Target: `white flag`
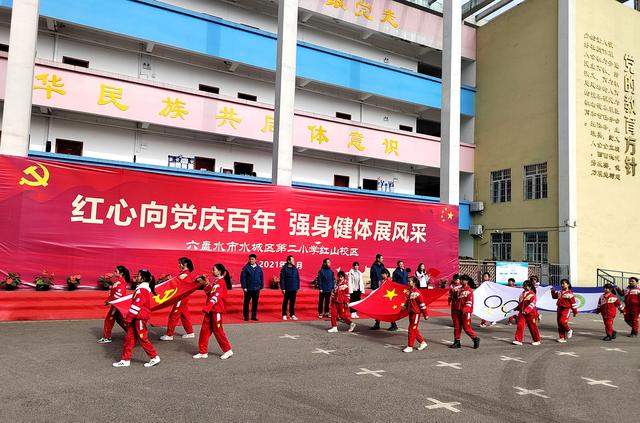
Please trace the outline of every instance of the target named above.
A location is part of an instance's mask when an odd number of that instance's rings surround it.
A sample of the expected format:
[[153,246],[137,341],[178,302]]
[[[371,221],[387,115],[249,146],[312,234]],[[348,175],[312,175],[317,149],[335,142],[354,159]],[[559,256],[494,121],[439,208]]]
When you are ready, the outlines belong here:
[[[474,291],[474,309],[473,314],[480,318],[490,322],[494,322],[506,319],[517,314],[515,310],[519,302],[519,298],[523,290],[522,288],[505,286],[491,282],[484,282],[481,286]],[[537,287],[537,296],[538,299],[548,294],[550,298],[550,287]],[[553,309],[555,311],[555,302]]]

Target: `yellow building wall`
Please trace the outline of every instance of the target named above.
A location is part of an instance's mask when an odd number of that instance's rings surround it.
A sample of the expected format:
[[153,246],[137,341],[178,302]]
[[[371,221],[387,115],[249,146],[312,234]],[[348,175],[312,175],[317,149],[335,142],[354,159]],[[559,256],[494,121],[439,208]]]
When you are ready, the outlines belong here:
[[[594,283],[597,268],[640,272],[640,164],[635,169],[635,176],[628,174],[624,159],[640,163],[640,144],[636,145],[636,155],[631,155],[633,147],[628,147],[625,138],[640,139],[640,125],[636,123],[635,131],[625,127],[625,119],[633,119],[640,123],[640,13],[611,0],[578,0],[576,4],[576,58],[577,146],[578,236],[578,258],[579,276],[582,284]],[[625,70],[625,55],[631,55],[636,62]],[[627,97],[627,110],[625,110],[625,93]],[[635,84],[632,94],[631,83]],[[625,92],[625,73],[627,81]],[[633,109],[630,100],[634,100]]]
[[[558,9],[557,0],[534,0],[525,2],[506,12],[477,30],[477,81],[475,138],[476,144],[476,189],[475,198],[485,204],[484,214],[474,217],[474,223],[485,227],[483,238],[475,241],[475,258],[491,260],[491,233],[500,230],[512,233],[512,261],[524,260],[523,232],[549,232],[549,262],[558,263],[558,179],[557,126],[557,45]],[[524,200],[523,176],[524,165],[547,162],[548,174],[548,199]],[[490,197],[490,171],[511,168],[512,184],[511,202],[493,204]]]

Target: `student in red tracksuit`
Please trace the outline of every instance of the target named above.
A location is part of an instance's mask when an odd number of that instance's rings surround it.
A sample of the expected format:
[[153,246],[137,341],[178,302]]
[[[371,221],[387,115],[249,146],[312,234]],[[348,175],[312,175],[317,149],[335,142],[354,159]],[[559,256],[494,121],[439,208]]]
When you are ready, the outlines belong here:
[[[508,317],[508,325],[512,325],[517,323],[517,319],[516,315],[515,315]],[[516,282],[514,278],[508,278],[507,285],[509,287],[515,288],[516,286]]]
[[552,298],[557,299],[557,321],[559,337],[557,342],[562,343],[567,343],[566,339],[572,337],[572,331],[569,325],[570,313],[573,313],[574,317],[578,314],[576,299],[571,289],[571,285],[568,279],[562,279],[560,282],[562,291],[558,292],[552,287],[551,292]]
[[474,297],[473,291],[469,285],[469,278],[460,278],[461,286],[456,293],[455,291],[452,298],[452,318],[454,326],[454,343],[449,347],[455,349],[461,348],[460,338],[461,334],[461,328],[473,341],[473,349],[479,349],[480,339],[475,333],[471,326],[471,316],[473,311]]
[[129,367],[133,351],[136,341],[140,343],[145,352],[151,360],[143,365],[146,367],[152,367],[159,363],[160,359],[149,339],[147,327],[147,323],[150,317],[151,298],[152,294],[155,295],[155,279],[148,270],[143,269],[139,271],[136,279],[139,283],[133,296],[131,305],[125,319],[127,326],[127,332],[125,336],[122,357],[120,361],[112,364],[115,367]]
[[638,285],[638,278],[632,276],[629,280],[629,286],[624,290],[616,287],[616,292],[620,295],[624,295],[624,302],[625,306],[624,311],[624,321],[631,327],[631,331],[628,337],[637,337],[639,328],[640,302],[640,288]]
[[337,320],[339,318],[345,323],[349,325],[348,332],[353,332],[356,326],[356,324],[351,321],[348,304],[349,304],[350,293],[349,284],[344,271],[338,271],[336,285],[331,294],[331,320],[332,328],[327,331],[331,333],[338,333]]
[[532,345],[536,346],[541,344],[541,339],[538,327],[538,317],[536,291],[532,281],[526,280],[523,284],[523,292],[520,296],[518,305],[515,309],[519,312],[518,316],[517,327],[515,335],[514,345],[521,345],[524,337],[524,332],[525,324],[527,325],[531,334],[533,340]]
[[[195,338],[193,327],[188,310],[189,301],[189,297],[186,297],[175,303],[169,315],[166,335],[159,337],[163,341],[172,341],[174,333],[179,320],[181,321],[186,333],[181,338]],[[180,271],[178,278],[191,282],[193,281],[191,274],[194,269],[192,262],[188,257],[182,257],[178,260],[178,264]]]
[[418,288],[418,279],[413,276],[408,277],[409,288],[406,295],[405,305],[403,305],[409,312],[408,342],[407,346],[402,352],[413,352],[413,346],[416,340],[419,342],[418,350],[423,350],[427,347],[427,343],[423,338],[419,331],[419,323],[420,315],[422,315],[426,321],[429,318],[426,305],[422,295]]
[[608,283],[603,286],[604,291],[603,295],[600,297],[596,311],[597,314],[601,314],[604,323],[606,335],[603,339],[603,341],[610,341],[616,338],[617,332],[613,329],[614,325],[614,320],[618,310],[623,311],[625,306],[621,303],[616,295],[612,293],[613,285]]
[[201,280],[206,296],[205,304],[202,310],[204,314],[203,320],[199,337],[199,353],[193,356],[195,359],[208,358],[208,345],[211,334],[213,333],[223,353],[220,358],[224,360],[233,356],[233,351],[222,326],[222,316],[226,311],[227,284],[231,281],[230,275],[222,264],[215,264],[212,269],[212,273],[214,281],[210,283],[205,279]]
[[460,280],[460,276],[458,274],[454,274],[449,288],[448,299],[448,304],[451,309],[451,316],[455,326],[455,308],[457,305],[457,299],[458,293],[462,287]]
[[[109,303],[126,295],[126,286],[131,282],[130,273],[126,267],[120,265],[115,267],[114,276],[114,281],[109,291],[108,297],[105,302],[105,305],[109,305]],[[124,320],[123,316],[117,308],[111,305],[104,320],[103,331],[103,337],[97,340],[97,342],[103,344],[112,342],[111,336],[113,328],[116,322],[126,331]]]

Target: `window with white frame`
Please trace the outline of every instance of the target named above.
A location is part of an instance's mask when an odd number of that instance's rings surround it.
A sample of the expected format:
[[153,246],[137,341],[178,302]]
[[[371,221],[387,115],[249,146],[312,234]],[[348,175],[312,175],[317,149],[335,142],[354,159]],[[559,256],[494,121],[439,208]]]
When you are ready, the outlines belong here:
[[548,232],[524,232],[524,250],[525,254],[524,261],[531,262],[544,263],[548,262]]
[[524,196],[525,200],[539,199],[546,198],[548,194],[547,189],[547,162],[538,164],[528,165],[524,167]]
[[506,261],[511,261],[511,233],[491,233],[492,256],[493,260]]
[[491,171],[491,198],[493,203],[511,202],[511,169],[502,169],[504,170]]

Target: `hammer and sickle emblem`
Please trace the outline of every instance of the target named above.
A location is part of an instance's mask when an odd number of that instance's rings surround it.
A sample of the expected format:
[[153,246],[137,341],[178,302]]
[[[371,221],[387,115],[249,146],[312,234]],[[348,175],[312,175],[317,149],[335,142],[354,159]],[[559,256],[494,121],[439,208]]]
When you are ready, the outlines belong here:
[[[23,173],[32,177],[34,179],[29,179],[22,177],[19,182],[19,185],[26,185],[34,187],[40,186],[47,187],[49,178],[50,175],[48,169],[44,166],[40,164],[37,164],[24,169]],[[37,171],[39,167],[42,171],[42,175]]]
[[178,292],[178,288],[173,288],[175,289],[169,289],[165,291],[164,290],[163,296],[161,299],[159,295],[157,295],[153,296],[154,301],[159,305],[164,303],[170,299]]

